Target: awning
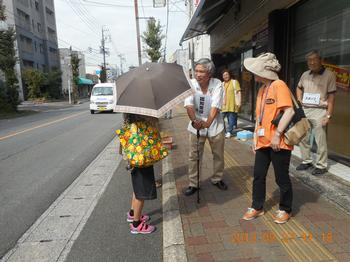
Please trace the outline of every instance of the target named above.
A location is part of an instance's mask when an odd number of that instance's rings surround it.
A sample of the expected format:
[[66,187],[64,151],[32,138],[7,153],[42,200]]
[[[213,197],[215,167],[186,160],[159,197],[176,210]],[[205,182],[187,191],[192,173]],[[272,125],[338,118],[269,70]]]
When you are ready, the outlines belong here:
[[78,85],[92,85],[94,84],[92,80],[80,77],[79,76]]
[[210,32],[214,27],[224,16],[231,8],[237,1],[235,0],[201,0],[191,20],[182,37],[180,41],[180,45],[185,41],[197,36],[210,33]]

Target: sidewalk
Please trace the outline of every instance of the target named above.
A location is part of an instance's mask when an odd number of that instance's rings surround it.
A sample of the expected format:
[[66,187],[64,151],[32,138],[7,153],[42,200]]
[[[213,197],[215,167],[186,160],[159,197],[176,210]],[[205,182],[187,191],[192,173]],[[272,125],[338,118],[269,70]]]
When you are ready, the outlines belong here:
[[[209,146],[206,144],[203,162],[203,175],[201,179],[200,204],[196,204],[196,194],[189,197],[183,195],[182,190],[188,186],[187,168],[188,160],[188,134],[187,130],[188,118],[186,112],[180,106],[174,112],[172,120],[162,120],[162,129],[173,136],[176,146],[168,160],[173,169],[166,176],[174,175],[177,189],[173,197],[177,197],[183,232],[184,244],[188,261],[333,261],[350,261],[350,247],[348,243],[350,239],[350,215],[337,207],[317,192],[307,186],[292,174],[292,179],[294,194],[293,217],[287,224],[281,225],[275,224],[272,219],[272,214],[278,207],[279,192],[274,180],[274,174],[271,166],[267,179],[267,201],[265,207],[266,214],[262,217],[252,221],[242,221],[242,216],[251,203],[252,173],[254,158],[248,143],[235,140],[234,138],[227,139],[225,145],[225,166],[224,179],[230,189],[221,192],[217,187],[212,186],[209,179],[212,171],[212,159]],[[291,165],[291,173],[296,173],[295,169]],[[166,238],[166,232],[164,228],[164,238]]]

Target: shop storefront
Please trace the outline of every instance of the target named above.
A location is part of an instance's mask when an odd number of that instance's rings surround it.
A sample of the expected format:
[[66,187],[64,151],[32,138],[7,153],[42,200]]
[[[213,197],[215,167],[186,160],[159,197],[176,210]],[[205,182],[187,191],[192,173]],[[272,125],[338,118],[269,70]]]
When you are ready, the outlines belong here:
[[346,135],[350,133],[350,1],[344,0],[339,0],[330,2],[326,0],[309,0],[303,1],[291,8],[292,20],[293,28],[291,29],[292,37],[292,41],[290,61],[290,86],[295,88],[301,75],[307,68],[305,60],[305,54],[314,49],[319,50],[322,56],[324,66],[336,73],[337,89],[335,107],[334,113],[330,124],[327,130],[329,152],[336,155],[339,160],[350,159],[350,144]]
[[235,1],[233,5],[225,6],[225,3],[233,2],[221,0],[221,9],[216,11],[221,14],[221,19],[217,21],[207,16],[209,10],[218,7],[209,1],[203,1],[195,17],[191,22],[183,37],[194,37],[198,28],[203,32],[209,33],[211,38],[211,52],[212,58],[220,73],[223,68],[229,68],[242,85],[242,105],[240,117],[254,121],[254,113],[256,94],[258,87],[254,82],[252,75],[244,69],[243,62],[245,58],[258,55],[264,52],[270,51],[276,54],[282,66],[280,78],[286,81],[289,87],[294,91],[301,75],[308,68],[304,56],[313,49],[317,49],[322,53],[324,66],[335,72],[337,76],[337,91],[334,115],[328,128],[328,142],[330,155],[347,164],[350,164],[350,145],[347,141],[346,134],[350,134],[350,0],[339,0],[330,2],[326,0],[313,0],[295,1],[291,0],[269,1]]

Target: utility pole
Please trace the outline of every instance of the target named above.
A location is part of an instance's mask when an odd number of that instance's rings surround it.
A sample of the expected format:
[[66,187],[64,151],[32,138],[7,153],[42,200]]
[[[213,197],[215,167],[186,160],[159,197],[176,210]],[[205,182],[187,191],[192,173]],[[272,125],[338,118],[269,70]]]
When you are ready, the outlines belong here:
[[103,56],[103,65],[105,69],[106,67],[106,62],[105,53],[106,55],[105,44],[104,29],[102,26],[102,38],[101,43],[102,47],[101,45]]
[[139,66],[141,66],[142,62],[141,55],[141,51],[140,34],[139,24],[138,7],[138,0],[134,0],[135,16],[136,26],[137,42],[138,54],[138,58]]
[[72,48],[70,45],[69,52],[69,61],[68,66],[69,70],[68,79],[68,90],[69,104],[71,104],[72,103],[71,98],[71,81],[72,69],[71,65],[72,55]]
[[107,51],[105,46],[106,40],[105,31],[109,31],[105,29],[104,30],[104,26],[102,26],[102,33],[101,48],[100,46],[101,51],[100,51],[103,55],[103,61],[101,73],[101,79],[100,77],[101,82],[106,82],[107,80],[107,76],[106,59],[106,55]]
[[[194,77],[194,45],[193,38],[191,38],[189,42],[189,54],[191,62],[191,68],[192,74]],[[188,0],[189,6],[189,22],[191,21],[193,14],[193,0]]]
[[167,1],[166,2],[166,9],[167,7],[166,16],[166,29],[165,40],[165,44],[163,58],[163,62],[166,62],[166,51],[167,47],[168,33],[169,17],[169,2],[171,0],[169,0]]
[[123,54],[118,54],[118,56],[120,60],[120,73],[123,74],[123,60],[125,59]]

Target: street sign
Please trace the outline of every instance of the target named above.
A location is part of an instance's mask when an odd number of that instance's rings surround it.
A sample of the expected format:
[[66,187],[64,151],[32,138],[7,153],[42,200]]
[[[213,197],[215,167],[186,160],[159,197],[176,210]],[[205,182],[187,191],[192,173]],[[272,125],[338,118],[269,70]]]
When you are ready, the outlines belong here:
[[156,8],[165,7],[166,3],[166,0],[153,0],[153,7]]

